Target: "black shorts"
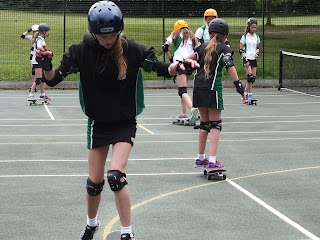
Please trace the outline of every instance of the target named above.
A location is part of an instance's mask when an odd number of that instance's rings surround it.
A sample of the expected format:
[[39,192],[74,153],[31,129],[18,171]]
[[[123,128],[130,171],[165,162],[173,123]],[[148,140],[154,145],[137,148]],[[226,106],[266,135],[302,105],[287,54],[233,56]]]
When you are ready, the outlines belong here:
[[112,123],[99,122],[95,120],[89,118],[87,126],[87,148],[92,149],[100,147],[109,145],[113,145],[119,142],[129,142],[133,147],[133,143],[136,135],[136,120],[121,121]]
[[197,108],[200,107],[210,108],[215,109],[224,110],[222,91],[223,90],[217,91],[209,89],[201,88],[194,88],[193,91],[193,107]]
[[257,60],[256,59],[254,60],[247,60],[249,61],[249,65],[252,67],[257,67]]
[[40,68],[42,67],[38,64],[32,64],[32,66],[34,69],[39,68]]

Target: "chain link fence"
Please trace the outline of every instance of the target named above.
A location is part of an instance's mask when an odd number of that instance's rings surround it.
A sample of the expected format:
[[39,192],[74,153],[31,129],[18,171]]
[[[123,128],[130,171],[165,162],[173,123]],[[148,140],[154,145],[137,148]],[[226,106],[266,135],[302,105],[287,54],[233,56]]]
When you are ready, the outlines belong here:
[[[223,18],[228,22],[230,29],[230,34],[228,38],[235,52],[234,58],[240,77],[245,80],[245,75],[238,52],[240,39],[244,31],[248,17],[256,17],[258,21],[258,28],[257,32],[262,40],[261,45],[257,79],[277,79],[279,72],[279,50],[320,56],[320,0],[314,0],[235,0],[219,0],[213,1],[185,0],[113,0],[121,8],[124,15],[125,25],[124,34],[129,38],[133,39],[147,47],[155,46],[161,60],[168,61],[161,52],[161,46],[165,39],[171,32],[176,21],[182,19],[187,21],[191,30],[195,32],[197,28],[204,24],[203,14],[206,9],[213,8],[217,10],[219,17]],[[33,25],[43,22],[48,23],[51,29],[50,34],[46,41],[48,48],[56,54],[53,61],[54,66],[58,65],[63,53],[68,50],[69,45],[82,41],[83,36],[87,33],[87,13],[91,5],[97,1],[85,0],[34,0],[6,1],[0,0],[0,17],[1,23],[0,28],[2,33],[0,37],[0,81],[6,81],[29,80],[31,68],[29,61],[31,42],[21,39],[20,35]],[[146,74],[145,79],[157,79],[156,74]],[[77,80],[78,76],[70,76],[67,80]]]

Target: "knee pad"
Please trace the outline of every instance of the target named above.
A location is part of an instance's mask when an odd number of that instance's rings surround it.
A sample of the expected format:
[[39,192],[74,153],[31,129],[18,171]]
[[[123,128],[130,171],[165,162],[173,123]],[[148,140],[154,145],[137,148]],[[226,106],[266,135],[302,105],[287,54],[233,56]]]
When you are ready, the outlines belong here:
[[[116,170],[110,170],[107,172],[107,176],[108,182],[112,191],[120,191],[126,184],[127,186],[126,175],[127,174],[120,172],[122,171]],[[123,180],[125,181],[121,181],[121,178],[125,179]]]
[[248,83],[252,83],[252,85],[255,81],[255,76],[251,75],[253,74],[248,74],[247,77],[247,81]]
[[185,93],[187,93],[187,87],[178,87],[178,94],[182,99],[182,95]]
[[222,120],[218,120],[220,121],[209,121],[209,130],[210,128],[209,132],[211,129],[216,129],[220,131],[222,131]]
[[103,179],[103,181],[99,183],[96,183],[92,182],[88,177],[87,182],[87,186],[86,184],[87,192],[90,196],[96,196],[100,195],[101,191],[102,192],[105,181]]
[[197,125],[193,128],[196,129],[201,129],[202,132],[210,132],[210,127],[209,129],[210,123],[208,122],[202,122],[201,120],[200,125]]
[[39,85],[42,81],[42,78],[36,78],[35,83],[37,84],[35,85]]

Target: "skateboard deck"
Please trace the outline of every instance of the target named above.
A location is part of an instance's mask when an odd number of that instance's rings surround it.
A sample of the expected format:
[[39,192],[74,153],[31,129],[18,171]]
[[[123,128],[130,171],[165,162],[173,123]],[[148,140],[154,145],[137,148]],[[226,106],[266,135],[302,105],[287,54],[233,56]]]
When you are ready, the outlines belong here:
[[27,100],[29,103],[29,105],[39,105],[50,104],[50,101],[52,100],[48,100],[42,101],[44,100],[35,99],[37,100]]
[[227,174],[223,173],[227,171],[224,169],[209,170],[205,169],[203,173],[207,178],[209,180],[211,180],[213,178],[220,180],[224,180],[226,179],[226,175]]
[[189,122],[190,118],[177,118],[173,120],[173,124],[177,124],[184,125],[185,126],[190,125]]
[[255,99],[251,100],[246,100],[244,103],[248,105],[257,105],[257,100]]
[[121,231],[119,230],[115,231],[113,231],[108,234],[106,238],[106,240],[119,240],[121,237]]

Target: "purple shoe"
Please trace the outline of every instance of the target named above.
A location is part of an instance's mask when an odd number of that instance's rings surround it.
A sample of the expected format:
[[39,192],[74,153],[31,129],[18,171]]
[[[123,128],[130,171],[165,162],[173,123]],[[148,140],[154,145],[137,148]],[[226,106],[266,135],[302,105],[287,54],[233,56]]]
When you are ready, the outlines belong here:
[[210,162],[209,161],[208,167],[208,171],[215,170],[224,169],[224,165],[217,160],[216,159],[216,163]]
[[209,163],[208,159],[206,157],[204,160],[196,159],[194,165],[195,168],[200,168],[207,167]]

